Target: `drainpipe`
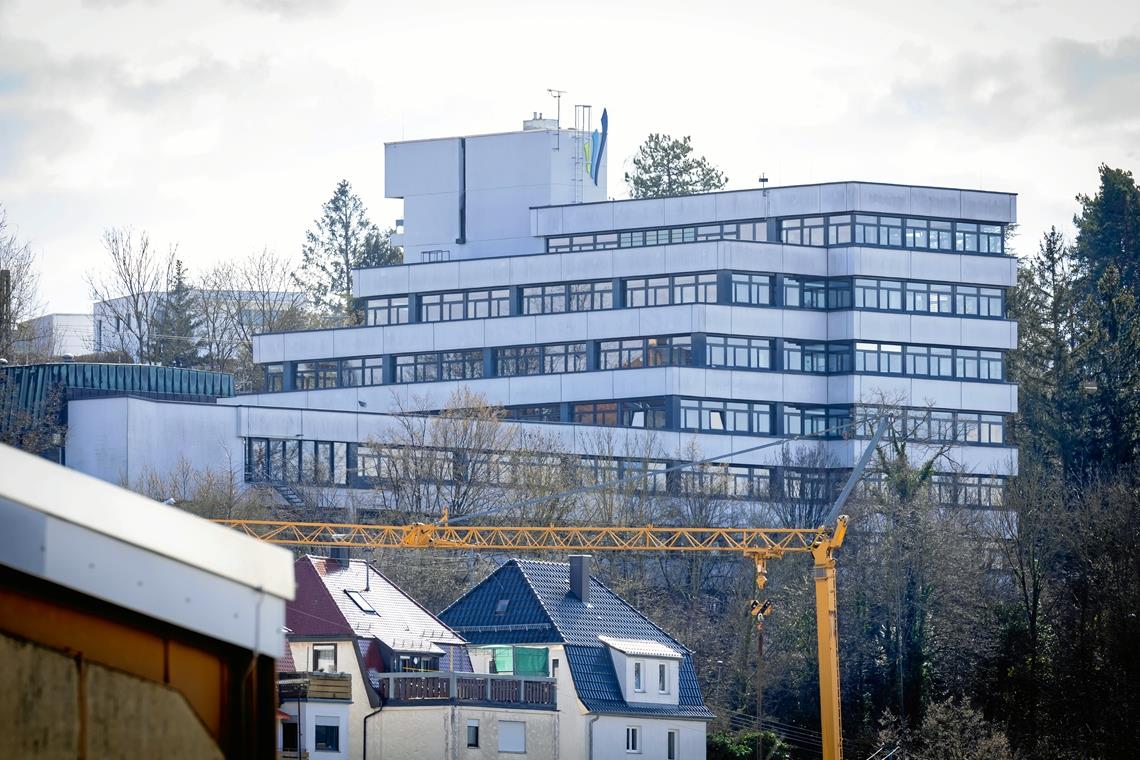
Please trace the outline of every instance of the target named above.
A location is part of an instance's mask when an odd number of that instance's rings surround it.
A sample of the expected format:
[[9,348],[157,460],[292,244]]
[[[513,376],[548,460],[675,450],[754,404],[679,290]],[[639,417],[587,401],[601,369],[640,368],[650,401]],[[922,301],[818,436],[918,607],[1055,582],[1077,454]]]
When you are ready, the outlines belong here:
[[383,709],[381,706],[365,716],[363,720],[363,760],[367,760],[368,756],[368,745],[367,741],[368,729],[368,720]]
[[589,732],[588,745],[587,760],[593,760],[594,756],[593,750],[594,744],[594,731],[593,733],[594,724],[600,717],[600,715],[596,715],[589,721]]

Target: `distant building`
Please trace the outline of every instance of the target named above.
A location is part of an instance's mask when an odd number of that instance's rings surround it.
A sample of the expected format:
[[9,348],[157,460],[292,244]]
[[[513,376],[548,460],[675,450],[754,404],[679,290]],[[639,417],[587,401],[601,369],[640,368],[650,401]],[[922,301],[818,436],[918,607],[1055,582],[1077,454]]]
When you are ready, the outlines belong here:
[[[142,326],[138,314],[133,313],[134,305],[130,299],[120,298],[93,303],[93,346],[96,353],[122,352],[138,361],[140,339],[146,344],[157,340],[156,324],[161,315],[165,299],[165,292],[148,292],[137,302],[142,304]],[[262,293],[250,291],[192,289],[191,294],[194,299],[207,300],[219,311],[224,305],[234,312],[232,319],[239,313],[252,333],[267,328],[260,322],[262,312],[255,305],[267,299],[281,309],[288,307],[302,308],[306,303],[306,295],[297,291],[273,291]],[[204,337],[203,329],[200,325],[198,338]],[[229,335],[230,340],[237,340],[238,334]],[[219,337],[224,340],[227,335],[223,334]]]
[[288,605],[286,623],[291,658],[297,671],[279,673],[281,709],[289,715],[283,726],[284,751],[311,752],[310,757],[393,760],[417,757],[447,759],[498,757],[500,751],[540,759],[557,758],[555,682],[548,672],[473,674],[466,641],[365,561],[305,556],[295,562],[297,598]]
[[274,759],[276,720],[273,659],[284,653],[285,602],[294,595],[290,553],[88,476],[0,444],[0,725],[4,725],[4,756],[14,758],[162,758],[166,760]]
[[13,362],[21,362],[23,357],[32,357],[39,361],[67,356],[81,356],[93,353],[95,348],[92,314],[53,313],[28,320],[18,326],[13,344],[14,356],[6,358]]
[[[186,439],[226,440],[190,464],[203,469],[221,467],[224,452],[242,452],[248,480],[324,489],[343,500],[378,500],[378,474],[392,470],[391,449],[373,444],[390,436],[392,412],[440,410],[458,390],[472,391],[503,410],[506,423],[549,437],[590,482],[636,477],[654,499],[666,499],[692,485],[730,503],[723,512],[732,522],[777,523],[788,504],[828,505],[864,449],[882,404],[891,405],[913,461],[938,456],[930,490],[940,505],[1001,510],[1006,479],[1017,472],[1017,450],[1009,433],[1018,393],[1007,372],[1007,353],[1017,345],[1017,326],[1007,315],[1007,293],[1017,279],[1017,260],[1005,249],[1005,234],[1017,218],[1017,195],[982,190],[852,181],[722,191],[667,198],[608,200],[602,143],[589,132],[530,119],[522,131],[386,144],[385,193],[404,200],[404,218],[394,241],[405,246],[407,264],[359,270],[353,278],[354,294],[366,315],[365,325],[261,334],[254,341],[254,359],[264,370],[266,392],[220,400],[214,409],[198,408]],[[69,461],[102,477],[136,465],[161,471],[177,463],[165,444],[166,419],[185,419],[173,405],[132,400],[130,408],[103,415],[91,401],[72,417],[76,447],[99,447],[98,455]],[[708,487],[674,470],[695,453],[728,455]],[[142,437],[149,462],[101,444],[113,427],[128,425]]]
[[559,757],[592,760],[617,760],[634,754],[662,760],[696,760],[705,758],[707,722],[714,717],[702,698],[690,651],[588,573],[588,556],[573,556],[569,564],[512,559],[442,612],[439,617],[467,640],[477,672],[487,668],[518,667],[521,652],[532,663],[536,651],[558,681]]

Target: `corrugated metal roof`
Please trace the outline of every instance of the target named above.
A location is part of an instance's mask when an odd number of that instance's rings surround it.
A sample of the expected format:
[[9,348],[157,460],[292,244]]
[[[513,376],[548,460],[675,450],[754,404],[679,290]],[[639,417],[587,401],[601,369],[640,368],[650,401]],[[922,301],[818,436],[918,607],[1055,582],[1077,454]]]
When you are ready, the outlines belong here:
[[[570,592],[569,564],[512,559],[496,570],[489,577],[440,613],[440,618],[473,644],[504,644],[563,643],[579,699],[589,711],[657,715],[706,719],[712,717],[701,696],[690,654],[685,647],[592,576],[589,583],[589,604],[585,604]],[[680,659],[679,705],[625,703],[608,649],[600,637],[639,642],[675,652]],[[506,600],[505,610],[498,602]]]

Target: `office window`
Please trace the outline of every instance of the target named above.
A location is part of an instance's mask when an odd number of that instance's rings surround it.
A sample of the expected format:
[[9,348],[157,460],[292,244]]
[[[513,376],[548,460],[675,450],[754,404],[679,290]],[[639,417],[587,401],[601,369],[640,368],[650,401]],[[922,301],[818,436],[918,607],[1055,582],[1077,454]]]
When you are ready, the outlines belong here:
[[770,305],[772,301],[772,285],[773,279],[771,275],[733,272],[731,276],[732,302],[738,304],[761,305]]
[[888,310],[903,310],[903,285],[901,281],[857,278],[854,281],[854,303],[856,308]]
[[567,292],[566,285],[525,286],[522,290],[522,313],[526,315],[562,313],[567,312]]
[[475,748],[479,747],[479,720],[475,719],[467,719],[466,734],[466,746],[470,748]]
[[425,294],[420,296],[420,322],[428,322],[449,321],[463,319],[465,314],[464,301],[464,292],[459,292]]
[[998,254],[1002,254],[1004,249],[1002,229],[1001,225],[984,225],[979,225],[979,252],[983,253]]
[[668,666],[664,663],[659,663],[658,668],[658,692],[662,694],[667,694],[669,690],[668,687]]
[[535,375],[543,372],[542,346],[521,346],[495,349],[495,374],[501,377]]
[[752,338],[709,335],[706,339],[706,365],[712,367],[725,367],[762,370],[771,369],[772,363],[772,340],[764,338]]
[[912,346],[908,345],[905,349],[904,371],[906,375],[933,377],[953,377],[954,370],[952,349],[926,346]]
[[956,307],[957,313],[966,316],[1001,317],[1004,313],[1002,289],[959,285],[956,289]]
[[339,751],[339,724],[336,718],[332,717],[322,717],[318,716],[314,728],[314,749],[318,751]]
[[599,341],[599,369],[612,369],[640,367],[645,366],[645,347],[643,339],[633,339],[629,340]]
[[815,309],[827,309],[827,281],[823,279],[810,280],[792,277],[784,277],[784,305],[788,307],[797,307]]
[[336,661],[336,644],[314,644],[312,648],[312,672],[318,672],[333,673],[337,672]]
[[953,250],[953,234],[951,222],[930,220],[929,225],[929,248],[939,250]]
[[956,349],[955,353],[956,369],[957,376],[964,379],[999,380],[1003,379],[1003,358],[1001,352],[969,349]]
[[675,730],[667,730],[666,755],[666,760],[678,760],[679,744],[679,731]]
[[472,290],[466,293],[466,318],[470,319],[509,316],[510,312],[509,289]]
[[549,374],[586,371],[587,365],[586,343],[570,343],[543,346],[543,374]]
[[441,356],[441,377],[445,380],[454,380],[475,379],[483,377],[484,371],[483,352],[479,350],[444,352]]
[[265,390],[269,392],[283,391],[284,366],[280,362],[275,364],[269,364],[265,365]]
[[679,336],[651,337],[646,339],[646,354],[648,366],[688,366],[692,364],[692,354],[691,337],[687,335]]
[[928,313],[951,313],[953,309],[952,286],[948,285],[918,282],[911,282],[906,284],[906,310],[911,312]]
[[662,429],[666,427],[666,416],[665,403],[663,399],[650,399],[646,400],[624,401],[620,404],[622,426],[650,429]]
[[381,385],[383,382],[382,357],[363,357],[354,359],[346,359],[341,361],[340,379],[340,387],[355,387]]
[[692,275],[677,275],[672,278],[672,303],[677,304],[704,303],[716,303],[717,299],[716,274],[711,273]]
[[601,281],[597,282],[577,283],[569,285],[569,311],[585,311],[609,309],[613,307],[613,283],[609,281]]
[[742,432],[765,433],[771,432],[771,405],[764,403],[682,398],[680,402],[680,413],[679,428],[683,430],[693,430],[709,432]]
[[783,367],[785,371],[806,372],[817,372],[822,373],[827,371],[828,355],[828,344],[820,343],[808,344],[785,340],[783,344],[784,363]]
[[395,357],[396,364],[395,371],[395,382],[400,383],[423,382],[432,382],[440,379],[439,355],[435,353],[422,353],[405,355]]
[[978,251],[979,247],[978,230],[978,225],[973,223],[957,222],[955,232],[955,251],[974,253]]
[[929,247],[929,222],[924,219],[906,219],[905,224],[904,243],[906,248],[912,248],[925,249]]
[[851,215],[843,215],[841,216],[832,216],[828,218],[828,245],[843,245],[850,244],[852,240],[852,234]]
[[852,281],[848,279],[837,279],[828,279],[828,299],[827,304],[829,309],[848,309],[852,308],[853,304]]
[[848,435],[848,429],[841,426],[851,421],[850,409],[841,407],[803,407],[791,405],[784,405],[784,433],[788,435],[825,435],[830,438],[840,438]]
[[671,292],[670,277],[659,277],[630,279],[625,281],[625,306],[629,308],[665,305],[670,304]]
[[903,349],[901,345],[897,344],[856,342],[854,353],[854,371],[861,372],[891,374],[903,374]]
[[636,726],[627,726],[626,731],[626,753],[641,753],[640,731],[640,727]]
[[333,360],[319,361],[299,362],[295,364],[294,379],[294,387],[298,390],[307,390],[336,387],[338,374],[337,362]]
[[580,424],[602,426],[616,426],[618,422],[618,402],[608,402],[584,403],[573,403],[571,410],[571,420],[575,423]]
[[409,323],[409,301],[407,295],[381,298],[374,298],[366,300],[366,324],[374,326],[401,324]]
[[791,245],[825,246],[825,226],[823,217],[810,217],[799,219],[786,219],[781,221],[781,239],[783,243]]
[[509,753],[526,753],[526,723],[521,721],[511,721],[499,720],[498,725],[499,742],[498,751]]

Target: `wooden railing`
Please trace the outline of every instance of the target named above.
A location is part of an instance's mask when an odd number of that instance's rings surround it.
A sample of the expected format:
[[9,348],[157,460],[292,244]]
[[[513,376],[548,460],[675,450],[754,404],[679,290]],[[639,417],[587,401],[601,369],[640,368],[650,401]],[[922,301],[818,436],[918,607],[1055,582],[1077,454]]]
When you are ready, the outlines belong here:
[[278,692],[280,701],[315,699],[334,699],[352,701],[351,674],[340,674],[313,672],[304,672],[300,673],[278,673]]
[[437,673],[380,673],[380,695],[385,702],[414,702],[426,700],[520,706],[551,709],[556,708],[556,678],[505,675],[441,672]]

